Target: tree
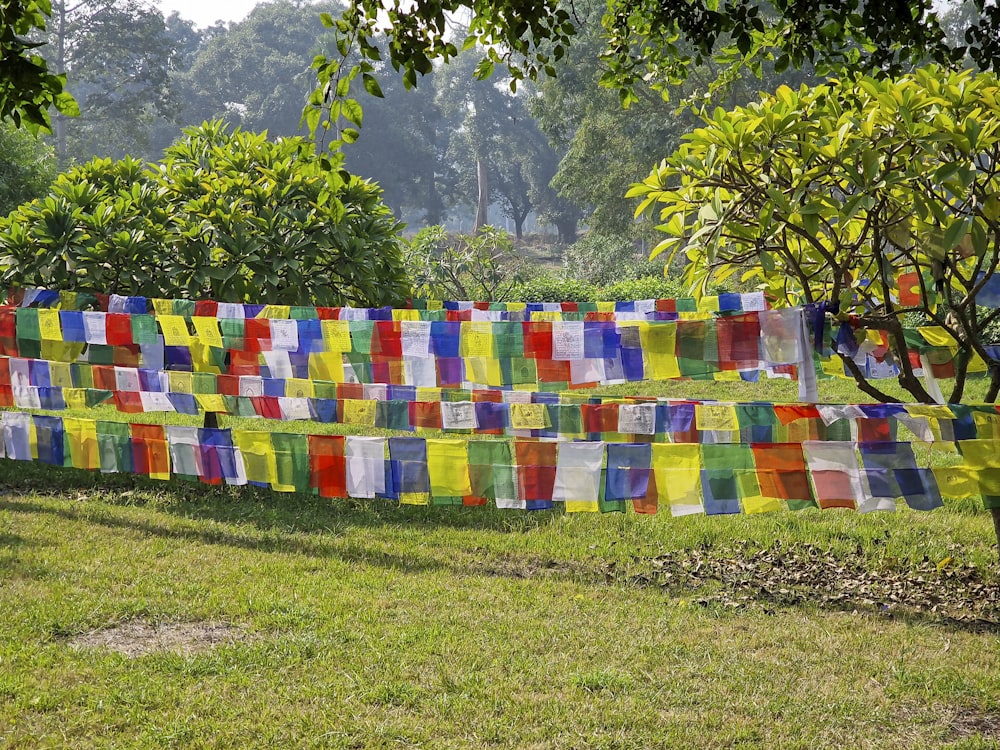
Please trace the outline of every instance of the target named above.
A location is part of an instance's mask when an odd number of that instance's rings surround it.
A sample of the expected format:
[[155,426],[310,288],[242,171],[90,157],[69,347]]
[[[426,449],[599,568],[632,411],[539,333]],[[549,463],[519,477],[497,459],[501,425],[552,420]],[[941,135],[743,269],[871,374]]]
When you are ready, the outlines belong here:
[[163,164],[145,164],[127,157],[118,161],[96,159],[59,176],[47,197],[21,207],[0,224],[0,276],[5,284],[162,297],[211,298],[275,303],[360,306],[399,303],[405,295],[398,224],[381,200],[378,188],[337,168],[325,168],[309,142],[295,138],[270,143],[264,136],[230,129],[216,121],[191,129],[167,151]]
[[65,74],[80,103],[80,116],[70,121],[60,115],[56,117],[56,151],[61,165],[97,156],[119,157],[125,154],[142,155],[148,147],[150,130],[156,117],[174,114],[178,106],[170,88],[168,75],[174,51],[162,13],[141,0],[81,0],[75,3],[58,0],[53,5],[54,19],[43,39],[47,42],[42,51],[49,63],[59,74]]
[[0,216],[6,215],[20,204],[41,196],[45,193],[55,176],[55,159],[51,149],[25,130],[16,129],[10,124],[0,124]]
[[453,198],[454,170],[446,157],[452,133],[452,129],[435,94],[438,82],[432,76],[431,85],[418,90],[406,89],[398,77],[390,71],[377,70],[381,97],[369,97],[364,107],[364,126],[360,129],[357,141],[344,149],[345,164],[353,172],[376,181],[385,190],[385,201],[401,215],[406,212],[414,213],[414,218],[428,225],[440,224],[449,212]]
[[522,90],[516,93],[494,81],[476,81],[472,74],[476,58],[468,53],[437,74],[438,98],[443,114],[453,124],[447,158],[458,167],[457,182],[460,196],[477,208],[477,226],[488,221],[488,207],[496,203],[504,215],[514,223],[516,237],[520,239],[528,216],[543,205],[553,208],[558,204],[547,192],[557,158],[534,118],[529,107],[530,91]]
[[[987,399],[994,402],[1000,390],[1000,362],[983,337],[988,326],[1000,317],[1000,310],[985,311],[980,305],[994,283],[1000,252],[1000,89],[996,74],[978,74],[927,67],[893,81],[854,75],[796,92],[785,86],[747,106],[716,110],[686,137],[684,144],[630,194],[643,199],[638,210],[654,212],[666,237],[653,252],[688,256],[688,282],[697,287],[742,273],[742,280],[760,282],[773,297],[788,304],[830,302],[844,320],[853,315],[859,326],[887,331],[900,385],[919,402],[932,403],[908,355],[914,344],[904,329],[904,317],[913,314],[939,328],[957,354],[951,401],[960,402],[973,354],[987,365],[992,380]],[[852,339],[841,339],[837,352],[864,392],[883,402],[893,400],[865,378],[853,359]]]
[[186,119],[195,122],[213,118],[223,118],[239,127],[276,136],[299,135],[302,110],[313,85],[310,66],[315,54],[333,49],[332,39],[323,40],[329,33],[320,21],[319,10],[334,10],[334,4],[311,5],[284,0],[257,5],[244,20],[233,24],[204,43],[192,57],[182,84],[187,94]]
[[[650,166],[675,149],[684,133],[698,122],[690,106],[682,109],[665,101],[649,82],[638,82],[631,88],[635,99],[627,109],[621,107],[616,93],[599,85],[607,67],[598,59],[605,42],[600,23],[606,3],[576,0],[574,7],[580,28],[571,48],[559,62],[552,64],[556,74],[539,82],[540,96],[532,108],[542,128],[561,155],[552,183],[561,198],[583,210],[589,230],[601,234],[630,236],[648,234],[648,227],[631,219],[635,203],[624,197],[630,186],[648,174]],[[721,65],[710,60],[690,69],[688,79],[670,90],[675,99],[691,101],[700,107],[718,104],[729,106],[754,98],[758,89],[772,90],[782,83],[794,85],[813,78],[811,68],[775,73],[773,64],[762,64],[759,78],[744,70],[725,75]]]
[[[736,66],[747,64],[755,68],[764,59],[773,59],[778,70],[811,62],[825,70],[842,65],[853,69],[897,73],[908,65],[929,59],[953,65],[967,54],[984,69],[1000,66],[1000,5],[980,2],[958,45],[950,41],[931,0],[687,0],[667,0],[651,3],[640,0],[610,0],[602,18],[602,56],[609,67],[603,83],[617,90],[624,104],[635,102],[634,86],[644,80],[661,87],[685,78],[692,68],[719,54]],[[496,64],[506,64],[515,81],[555,71],[553,65],[566,54],[579,30],[574,5],[552,0],[528,5],[512,0],[473,2],[466,0],[418,0],[414,3],[351,0],[339,19],[326,19],[344,38],[346,46],[355,45],[366,58],[378,59],[374,36],[386,32],[389,40],[389,60],[411,87],[419,76],[431,72],[434,60],[448,61],[470,44],[477,43],[484,54],[476,75],[487,78]],[[328,103],[340,93],[330,83],[344,73],[338,59],[317,60],[320,82],[316,104]],[[456,14],[469,18],[466,44],[453,42],[449,18]]]
[[503,301],[508,299],[519,283],[523,281],[526,264],[523,258],[517,254],[506,232],[488,225],[473,234],[449,236],[443,226],[429,226],[420,231],[405,248],[405,266],[415,295],[428,299]]
[[78,113],[76,102],[68,92],[64,91],[65,76],[53,73],[43,57],[37,53],[38,44],[30,40],[33,33],[42,32],[46,29],[47,16],[51,15],[51,3],[47,0],[12,0],[0,4],[0,120],[10,119],[18,127],[23,125],[34,131],[51,129],[50,109],[55,109],[68,117]]

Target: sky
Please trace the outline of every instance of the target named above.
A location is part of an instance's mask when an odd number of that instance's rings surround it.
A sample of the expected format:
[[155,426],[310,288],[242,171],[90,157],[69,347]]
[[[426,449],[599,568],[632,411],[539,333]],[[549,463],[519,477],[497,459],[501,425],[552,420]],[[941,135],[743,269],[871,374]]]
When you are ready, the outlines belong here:
[[222,20],[228,22],[241,20],[258,4],[259,0],[156,0],[156,4],[165,16],[169,16],[173,11],[177,11],[181,16],[194,22],[196,26],[201,27],[209,26],[217,20]]

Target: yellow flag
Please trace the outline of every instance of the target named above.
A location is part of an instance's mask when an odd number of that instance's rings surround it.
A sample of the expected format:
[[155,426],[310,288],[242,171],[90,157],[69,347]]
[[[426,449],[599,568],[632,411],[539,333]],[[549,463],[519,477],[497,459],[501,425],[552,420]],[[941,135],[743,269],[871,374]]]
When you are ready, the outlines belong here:
[[65,388],[74,388],[72,377],[72,367],[70,363],[49,360],[49,366],[50,380],[53,386]]
[[247,480],[261,483],[272,484],[277,481],[277,471],[276,460],[270,434],[266,432],[247,432],[234,430],[232,434],[234,443],[239,449],[243,457],[246,469]]
[[980,486],[977,480],[977,470],[962,466],[949,466],[947,467],[933,467],[932,471],[942,496],[949,498],[966,498],[980,496]]
[[79,410],[88,408],[86,395],[87,397],[86,389],[80,388],[64,387],[62,393],[66,406],[68,410]]
[[190,336],[184,316],[169,314],[158,315],[157,319],[164,337],[164,343],[168,346],[189,346],[191,341]]
[[482,384],[492,386],[498,386],[502,385],[502,372],[499,360],[493,358],[481,357],[467,357],[465,360],[466,366],[467,380],[477,384]]
[[653,380],[666,380],[680,377],[680,372],[676,354],[676,325],[661,323],[654,325],[641,320],[639,327],[642,344],[648,370],[647,377]]
[[226,413],[227,411],[225,400],[221,394],[195,394],[195,398],[202,410],[209,412],[215,412]]
[[561,321],[563,317],[561,311],[533,311],[531,317],[532,322],[554,322]]
[[546,428],[546,408],[544,404],[522,403],[510,403],[509,408],[510,420],[511,428],[517,430],[540,430]]
[[54,309],[38,309],[38,318],[40,335],[42,340],[61,341],[63,337],[61,331],[60,314],[58,310]]
[[966,440],[959,442],[965,466],[972,469],[987,469],[1000,468],[1000,445],[997,441],[981,439],[977,440]]
[[449,497],[470,495],[472,491],[469,477],[467,444],[465,440],[427,439],[426,446],[431,492],[432,496]]
[[179,393],[193,393],[193,373],[180,371],[174,371],[172,370],[168,372],[168,380],[170,392]]
[[399,503],[405,505],[414,505],[425,506],[429,505],[430,499],[430,494],[423,492],[399,492]]
[[152,303],[155,316],[169,315],[173,315],[173,301],[168,299],[153,298]]
[[718,312],[720,308],[719,296],[711,295],[697,299],[697,307],[699,312],[706,313],[711,313]]
[[344,376],[343,355],[338,352],[314,352],[309,355],[309,375],[312,380],[319,380],[340,383],[344,383]]
[[209,346],[199,339],[191,339],[189,346],[192,360],[192,366],[195,372],[208,372],[217,374],[221,374],[222,370],[213,355],[213,348]]
[[731,404],[707,404],[697,403],[695,407],[696,426],[697,430],[736,431],[740,430],[735,406]]
[[369,400],[349,399],[342,400],[343,412],[343,422],[346,424],[352,424],[366,426],[373,426],[375,422],[377,402]]
[[349,321],[343,320],[321,320],[321,330],[326,351],[339,353],[350,352],[352,348],[351,338],[349,326]]
[[395,321],[420,321],[420,311],[416,309],[408,309],[402,308],[398,309],[394,308],[392,311],[392,319]]
[[64,362],[69,363],[77,361],[87,345],[82,342],[71,342],[48,340],[42,340],[40,349],[41,351],[41,358],[53,362]]
[[659,504],[669,506],[674,516],[703,512],[701,482],[701,463],[700,446],[696,444],[653,444],[651,462],[655,480]]
[[257,318],[277,319],[288,319],[290,316],[290,306],[286,305],[265,305],[259,313],[258,312]]
[[218,348],[224,348],[223,340],[219,328],[217,319],[213,317],[195,316],[191,318],[197,335],[206,346]]
[[315,394],[312,380],[299,378],[288,378],[285,382],[285,395],[289,397],[308,398],[314,397]]
[[463,321],[460,325],[460,343],[462,356],[473,358],[491,358],[493,354],[492,322],[479,322]]
[[68,417],[63,419],[63,426],[69,440],[72,465],[76,468],[96,470],[100,468],[100,456],[97,438],[97,421]]

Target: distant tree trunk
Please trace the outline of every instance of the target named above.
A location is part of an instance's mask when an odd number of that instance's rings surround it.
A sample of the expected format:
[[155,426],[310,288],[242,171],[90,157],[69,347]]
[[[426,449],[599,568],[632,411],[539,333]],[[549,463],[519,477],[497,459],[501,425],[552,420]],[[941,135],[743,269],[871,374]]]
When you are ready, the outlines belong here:
[[489,199],[488,173],[486,162],[482,159],[477,159],[478,203],[476,219],[473,228],[473,233],[478,232],[479,229],[489,223],[488,215]]
[[427,182],[428,188],[428,194],[424,208],[425,216],[425,220],[428,225],[437,225],[443,223],[444,207],[437,185],[437,181],[432,169],[429,173]]
[[572,244],[576,242],[577,238],[577,220],[573,219],[564,219],[554,221],[558,234],[558,241],[562,244]]
[[[56,74],[65,74],[66,4],[66,2],[58,2],[58,22]],[[56,138],[56,149],[57,163],[60,169],[64,169],[66,165],[66,159],[67,141],[65,116],[56,111],[54,126]]]
[[528,208],[512,217],[515,224],[515,235],[517,240],[521,240],[523,237],[523,228],[531,209]]
[[995,534],[997,539],[998,549],[998,556],[1000,556],[1000,508],[992,508],[990,511],[993,519]]

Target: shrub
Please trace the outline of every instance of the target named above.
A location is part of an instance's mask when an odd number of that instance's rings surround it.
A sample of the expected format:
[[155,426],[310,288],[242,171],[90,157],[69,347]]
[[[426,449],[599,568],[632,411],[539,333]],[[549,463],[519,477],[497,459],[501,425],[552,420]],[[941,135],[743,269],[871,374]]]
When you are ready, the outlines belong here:
[[659,277],[647,276],[647,277],[623,280],[605,287],[601,289],[599,299],[609,301],[622,301],[684,297],[689,295],[677,281],[660,276]]
[[525,302],[595,301],[599,299],[599,291],[596,286],[585,282],[563,276],[558,277],[544,271],[540,271],[531,278],[518,286],[512,293],[512,299]]
[[500,301],[512,299],[512,293],[524,276],[525,263],[515,250],[507,232],[491,226],[483,226],[476,235],[449,235],[442,226],[431,226],[420,231],[404,249],[404,264],[414,297],[447,300]]
[[324,164],[311,143],[297,137],[271,142],[263,135],[229,129],[215,121],[189,130],[167,150],[162,164],[145,164],[127,157],[119,161],[96,159],[59,176],[45,198],[22,206],[0,223],[1,275],[5,284],[160,297],[209,297],[230,301],[258,301],[276,304],[371,305],[398,303],[406,296],[398,223],[382,200],[379,187]]
[[575,279],[599,286],[605,286],[624,280],[652,276],[663,277],[663,263],[648,260],[632,241],[626,238],[592,233],[583,236],[575,243],[566,248],[563,255],[563,265],[568,275]]

